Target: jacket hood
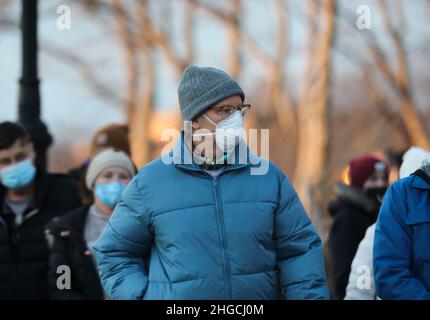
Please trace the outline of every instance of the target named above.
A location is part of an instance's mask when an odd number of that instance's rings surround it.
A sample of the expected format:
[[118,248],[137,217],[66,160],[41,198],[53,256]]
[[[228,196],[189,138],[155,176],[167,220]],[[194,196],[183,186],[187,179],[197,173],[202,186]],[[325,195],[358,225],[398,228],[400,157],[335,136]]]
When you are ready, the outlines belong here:
[[337,183],[334,187],[334,192],[337,198],[329,204],[329,211],[332,216],[336,215],[340,208],[346,205],[354,205],[361,208],[366,212],[371,213],[378,209],[378,204],[372,199],[364,193],[361,189],[341,183]]

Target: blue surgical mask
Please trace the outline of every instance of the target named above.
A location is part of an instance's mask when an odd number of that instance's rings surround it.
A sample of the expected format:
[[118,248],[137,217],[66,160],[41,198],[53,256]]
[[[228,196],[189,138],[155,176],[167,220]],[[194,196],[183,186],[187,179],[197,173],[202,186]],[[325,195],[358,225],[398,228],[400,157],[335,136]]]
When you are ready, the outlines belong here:
[[127,186],[123,184],[118,182],[111,182],[107,183],[102,183],[96,184],[95,189],[95,196],[104,204],[108,206],[113,207],[119,202],[122,193],[126,187]]
[[21,189],[27,186],[32,182],[34,178],[36,173],[36,169],[31,159],[26,159],[16,164],[8,166],[0,170],[0,178],[1,182],[6,188],[14,190]]

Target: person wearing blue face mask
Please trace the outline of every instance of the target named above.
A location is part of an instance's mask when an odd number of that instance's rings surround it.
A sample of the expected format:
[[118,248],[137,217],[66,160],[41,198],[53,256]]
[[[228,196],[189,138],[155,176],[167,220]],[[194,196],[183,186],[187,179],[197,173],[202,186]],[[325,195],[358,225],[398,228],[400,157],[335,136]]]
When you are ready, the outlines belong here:
[[1,122],[0,127],[0,299],[48,299],[48,283],[47,279],[48,261],[47,246],[44,236],[44,230],[46,223],[58,215],[63,214],[81,205],[78,189],[76,183],[65,175],[48,173],[34,165],[35,158],[37,157],[28,133],[18,124],[11,122]]
[[[91,159],[85,173],[85,186],[93,195],[85,205],[63,216],[53,220],[47,227],[45,232],[50,247],[49,270],[50,294],[52,299],[103,299],[104,295],[92,255],[92,247],[107,223],[112,212],[119,201],[124,190],[135,173],[135,168],[128,155],[116,149],[108,148],[98,153]],[[72,279],[69,290],[62,290],[57,285],[59,275],[57,271],[58,267],[64,265],[69,266]]]

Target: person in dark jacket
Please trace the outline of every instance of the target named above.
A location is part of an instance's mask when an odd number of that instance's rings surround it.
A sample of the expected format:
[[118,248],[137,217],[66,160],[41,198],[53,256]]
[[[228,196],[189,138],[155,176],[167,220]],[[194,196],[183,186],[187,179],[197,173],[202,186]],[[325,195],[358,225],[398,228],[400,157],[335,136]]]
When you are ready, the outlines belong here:
[[[91,250],[94,243],[105,226],[122,192],[135,173],[135,168],[127,154],[115,149],[105,149],[95,156],[91,161],[86,171],[85,180],[87,189],[93,192],[93,198],[91,202],[63,216],[54,219],[47,227],[45,231],[50,250],[49,269],[49,283],[51,299],[84,299],[99,300],[105,298]],[[70,286],[66,287],[66,281],[62,282],[59,272],[66,265],[70,271]]]
[[189,66],[185,70],[178,91],[181,110],[185,125],[174,150],[143,166],[125,190],[106,227],[94,247],[95,254],[103,286],[107,295],[113,299],[296,299],[328,299],[328,292],[326,284],[321,241],[288,178],[274,164],[251,153],[242,139],[244,118],[251,106],[244,103],[245,96],[240,86],[223,71],[208,67]]
[[430,163],[413,173],[413,174],[394,183],[388,190],[383,202],[376,226],[373,253],[373,263],[377,296],[384,300],[430,300],[430,252],[429,248],[430,240]]
[[385,162],[371,155],[365,155],[352,160],[349,165],[349,175],[350,185],[340,183],[335,186],[335,192],[337,199],[329,204],[329,210],[333,218],[333,223],[330,231],[328,243],[331,261],[332,261],[333,283],[331,293],[333,299],[339,300],[345,298],[346,288],[351,268],[351,264],[360,242],[363,238],[368,227],[375,223],[377,218],[382,198],[386,190],[388,183],[389,167]]
[[44,228],[47,222],[55,217],[80,206],[80,199],[76,183],[67,176],[59,174],[51,174],[35,167],[35,154],[33,145],[26,131],[20,125],[10,122],[2,122],[0,126],[0,282],[0,299],[48,299],[48,293],[48,250],[44,235]]

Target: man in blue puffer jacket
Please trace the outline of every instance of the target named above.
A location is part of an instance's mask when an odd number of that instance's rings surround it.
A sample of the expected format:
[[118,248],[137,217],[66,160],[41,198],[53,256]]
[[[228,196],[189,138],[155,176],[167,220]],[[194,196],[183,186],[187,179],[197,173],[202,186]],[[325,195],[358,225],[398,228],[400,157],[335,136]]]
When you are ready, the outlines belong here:
[[388,190],[384,198],[376,227],[373,257],[377,296],[383,299],[392,300],[396,299],[405,300],[430,300],[430,169],[430,165],[426,165],[407,178],[401,179],[394,183]]
[[[288,179],[274,164],[251,154],[241,138],[243,118],[250,107],[244,103],[244,93],[238,84],[222,71],[214,68],[191,66],[185,70],[178,92],[182,116],[190,125],[192,130],[185,129],[173,151],[142,167],[124,192],[105,229],[94,248],[102,282],[107,295],[115,299],[328,299],[326,285],[321,242],[296,193]],[[210,147],[202,150],[197,141],[203,138]],[[263,174],[253,171],[265,164],[268,168]]]

